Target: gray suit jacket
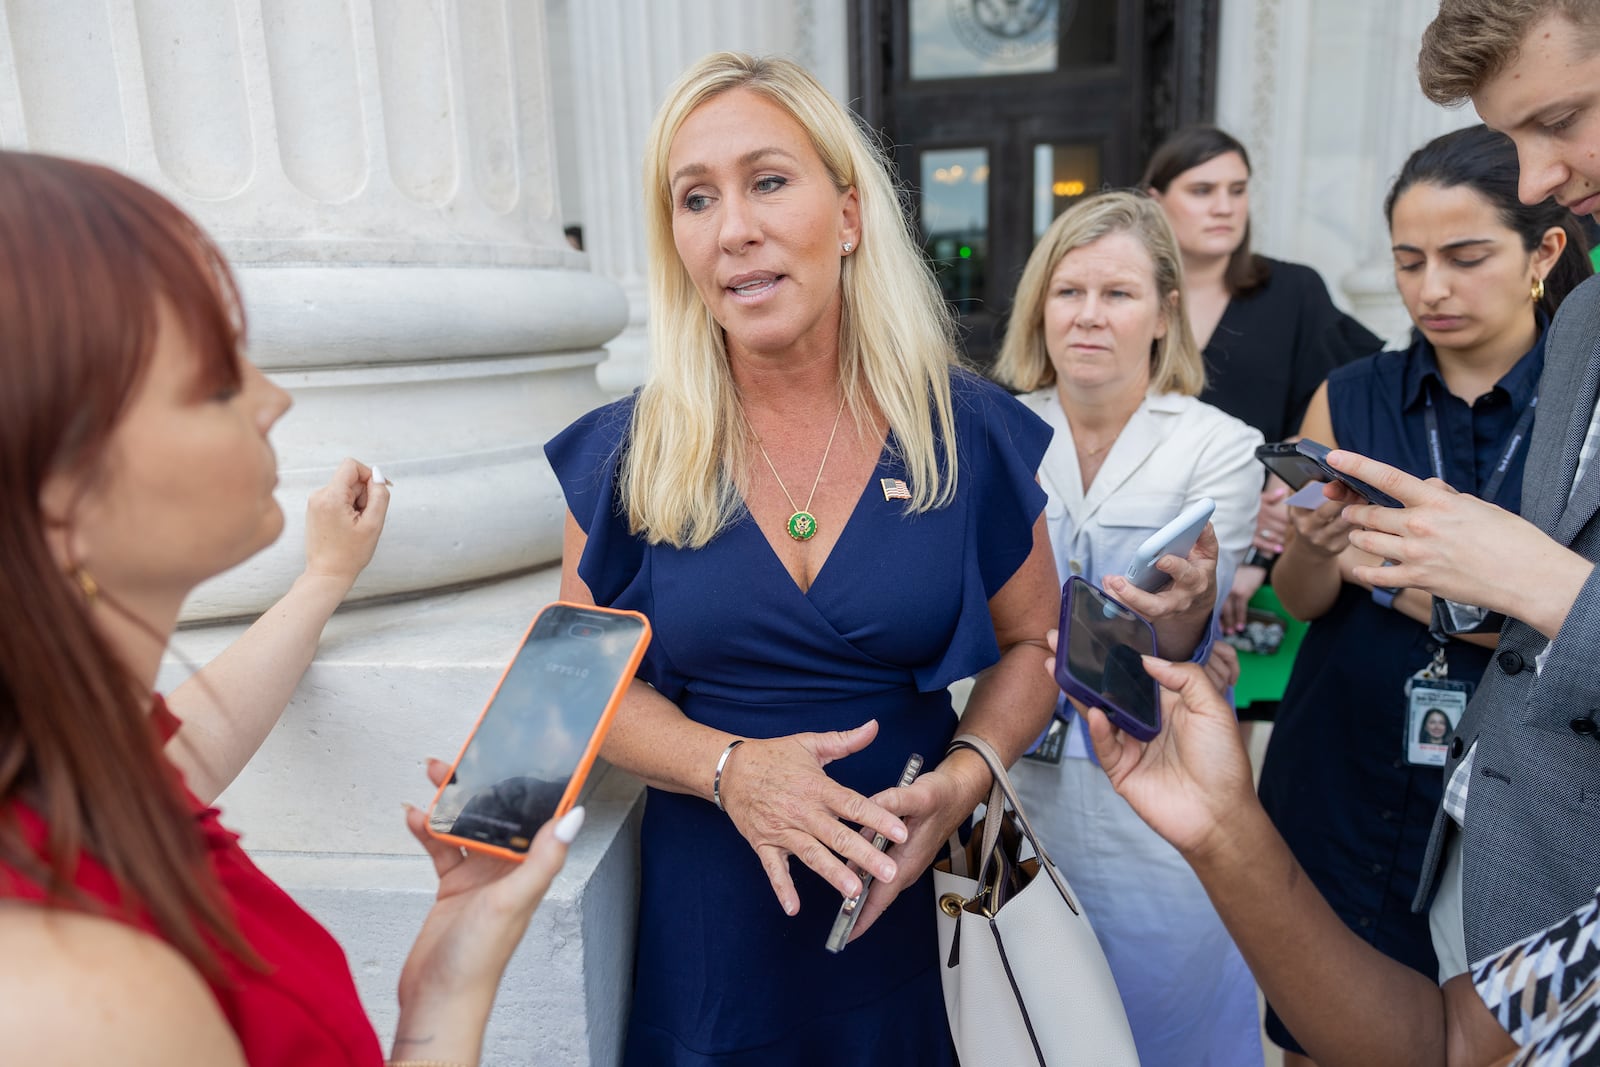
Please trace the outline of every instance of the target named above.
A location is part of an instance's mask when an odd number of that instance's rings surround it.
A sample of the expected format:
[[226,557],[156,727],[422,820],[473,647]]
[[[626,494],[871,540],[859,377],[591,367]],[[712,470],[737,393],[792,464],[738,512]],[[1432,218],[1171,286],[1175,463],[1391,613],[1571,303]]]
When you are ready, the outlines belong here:
[[[1468,958],[1475,961],[1561,919],[1592,897],[1600,881],[1600,572],[1592,571],[1554,643],[1542,672],[1535,672],[1535,657],[1547,646],[1542,634],[1516,620],[1509,621],[1501,633],[1499,649],[1450,741],[1447,777],[1475,745],[1463,834],[1463,908]],[[1600,277],[1595,277],[1568,297],[1550,328],[1536,420],[1525,470],[1522,515],[1558,541],[1593,561],[1600,558],[1600,456],[1590,463],[1568,504],[1579,455],[1600,391]],[[1415,904],[1421,908],[1431,899],[1451,821],[1441,810],[1436,816]]]

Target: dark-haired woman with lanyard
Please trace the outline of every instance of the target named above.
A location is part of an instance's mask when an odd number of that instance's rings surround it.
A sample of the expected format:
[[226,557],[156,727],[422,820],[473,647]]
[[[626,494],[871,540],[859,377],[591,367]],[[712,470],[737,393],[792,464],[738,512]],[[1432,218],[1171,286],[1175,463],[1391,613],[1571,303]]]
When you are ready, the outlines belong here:
[[[1440,747],[1418,743],[1429,716],[1442,710],[1454,726],[1496,643],[1494,632],[1447,636],[1472,620],[1434,621],[1433,603],[1426,593],[1367,587],[1352,578],[1351,567],[1374,560],[1350,545],[1339,504],[1327,500],[1315,508],[1291,508],[1294,530],[1274,571],[1274,586],[1287,609],[1311,623],[1281,704],[1260,782],[1261,800],[1308,875],[1350,927],[1384,953],[1433,977],[1438,969],[1426,917],[1410,911],[1428,833],[1442,794]],[[1514,512],[1520,506],[1523,464],[1537,405],[1545,328],[1563,297],[1590,273],[1586,242],[1572,215],[1550,201],[1532,208],[1518,202],[1516,151],[1505,136],[1479,126],[1439,137],[1409,157],[1386,202],[1398,288],[1416,327],[1409,349],[1383,352],[1335,370],[1310,403],[1301,432],[1307,438],[1373,456],[1422,477],[1432,476]],[[1269,1005],[1267,1035],[1285,1049],[1289,1067],[1309,1062]]]

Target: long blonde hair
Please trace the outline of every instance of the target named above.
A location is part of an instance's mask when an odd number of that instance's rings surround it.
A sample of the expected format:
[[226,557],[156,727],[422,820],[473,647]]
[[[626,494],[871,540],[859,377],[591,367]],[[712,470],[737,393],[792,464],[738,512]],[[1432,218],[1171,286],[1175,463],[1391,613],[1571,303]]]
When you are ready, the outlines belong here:
[[651,374],[637,398],[618,488],[632,531],[651,542],[698,549],[740,514],[736,475],[746,467],[748,447],[721,329],[700,297],[675,247],[668,153],[687,116],[707,100],[735,89],[751,90],[783,109],[805,130],[839,192],[855,187],[859,201],[860,240],[841,268],[840,376],[847,402],[859,422],[875,404],[888,421],[909,476],[912,513],[948,505],[954,494],[958,469],[948,374],[957,360],[951,316],[914,239],[883,156],[848,112],[803,68],[786,59],[719,51],[699,60],[674,84],[654,121],[645,151],[643,171],[649,266]]
[[994,372],[996,378],[1013,388],[1027,392],[1055,384],[1056,374],[1049,358],[1044,335],[1044,311],[1050,280],[1062,258],[1072,251],[1116,233],[1128,233],[1142,245],[1153,260],[1156,290],[1167,324],[1166,334],[1155,342],[1151,355],[1150,386],[1155,392],[1198,396],[1205,387],[1204,361],[1189,323],[1180,251],[1175,237],[1161,207],[1142,192],[1110,191],[1087,197],[1057,218],[1037,244],[1025,265]]

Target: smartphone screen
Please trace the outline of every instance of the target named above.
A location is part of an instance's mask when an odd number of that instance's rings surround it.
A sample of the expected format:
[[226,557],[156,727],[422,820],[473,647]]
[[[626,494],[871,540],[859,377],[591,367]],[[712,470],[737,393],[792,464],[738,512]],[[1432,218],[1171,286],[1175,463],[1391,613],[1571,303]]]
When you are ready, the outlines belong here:
[[1293,444],[1274,443],[1259,446],[1256,451],[1257,458],[1272,472],[1293,489],[1297,491],[1312,481],[1329,481],[1329,474],[1314,460],[1296,450]]
[[1149,622],[1113,600],[1089,582],[1077,580],[1070,583],[1070,606],[1064,659],[1058,659],[1058,681],[1063,670],[1077,686],[1063,688],[1083,700],[1125,714],[1152,733],[1160,728],[1159,690],[1142,665],[1141,654],[1155,655],[1155,637]]
[[532,624],[429,813],[431,831],[515,853],[525,853],[539,827],[557,812],[574,772],[592,760],[591,740],[616,695],[629,682],[642,650],[648,627],[641,617],[557,603],[545,608]]

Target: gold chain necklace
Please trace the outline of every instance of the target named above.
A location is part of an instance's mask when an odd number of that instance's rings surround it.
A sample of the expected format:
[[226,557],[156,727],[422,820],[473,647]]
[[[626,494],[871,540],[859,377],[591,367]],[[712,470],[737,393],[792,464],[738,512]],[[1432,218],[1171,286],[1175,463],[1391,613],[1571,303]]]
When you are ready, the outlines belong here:
[[1114,436],[1111,440],[1100,446],[1086,451],[1079,447],[1080,457],[1083,459],[1091,459],[1104,452],[1115,442],[1116,438]]
[[748,418],[740,402],[740,411],[755,440],[760,451],[781,490],[794,510],[786,525],[787,534],[793,539],[800,542],[808,541],[816,534],[818,527],[815,517],[809,510],[818,486],[834,441],[846,398],[841,394],[840,405],[817,474],[804,508],[798,507],[783,482]]

